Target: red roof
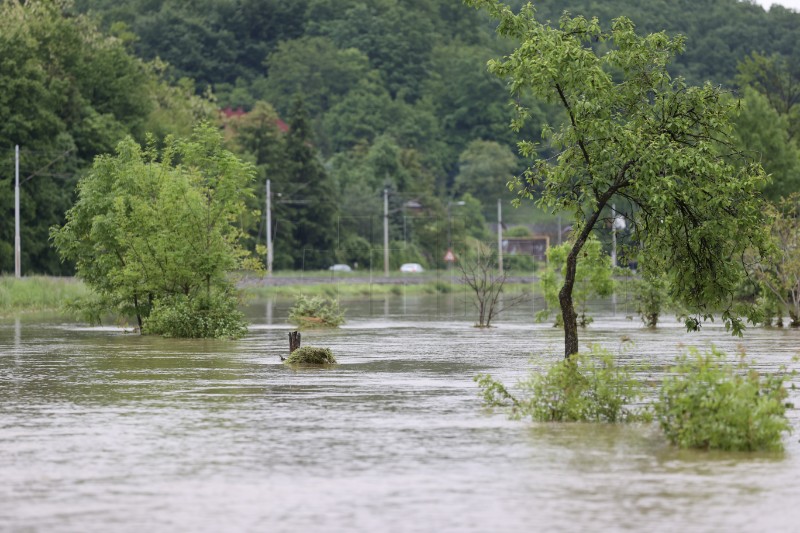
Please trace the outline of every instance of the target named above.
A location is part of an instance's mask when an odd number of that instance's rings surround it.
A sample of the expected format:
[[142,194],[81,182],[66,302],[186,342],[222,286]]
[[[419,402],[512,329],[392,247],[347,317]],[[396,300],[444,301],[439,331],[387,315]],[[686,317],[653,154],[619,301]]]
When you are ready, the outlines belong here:
[[[238,118],[248,114],[248,112],[243,109],[244,108],[240,106],[235,109],[228,107],[219,110],[221,114],[225,119]],[[275,124],[281,133],[287,133],[290,129],[289,125],[279,118],[276,117]]]
[[227,118],[236,117],[240,117],[246,114],[246,113],[241,106],[234,110],[231,107],[227,107],[219,111]]

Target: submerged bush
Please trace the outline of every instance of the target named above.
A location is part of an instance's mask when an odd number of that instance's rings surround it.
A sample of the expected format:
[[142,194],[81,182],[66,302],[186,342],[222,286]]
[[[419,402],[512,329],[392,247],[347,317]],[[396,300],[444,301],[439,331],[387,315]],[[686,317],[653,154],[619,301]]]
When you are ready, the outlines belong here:
[[487,375],[476,376],[475,380],[483,390],[483,399],[488,406],[507,408],[513,418],[531,417],[534,421],[583,422],[615,422],[649,420],[650,414],[645,410],[634,410],[630,406],[641,398],[641,385],[631,377],[631,369],[616,364],[609,352],[595,345],[590,354],[579,354],[550,364],[544,372],[532,372],[528,379],[520,382],[519,387],[526,397],[518,398],[509,392],[504,385]]
[[716,449],[737,451],[782,450],[781,434],[792,429],[785,415],[787,394],[783,384],[785,377],[783,373],[763,377],[742,359],[736,364],[728,363],[724,354],[713,346],[709,352],[701,354],[694,348],[679,358],[671,376],[665,379],[655,409],[658,420],[668,439],[682,448]]
[[344,323],[344,312],[340,310],[339,306],[337,301],[320,296],[308,297],[300,295],[289,312],[288,318],[291,323],[303,328],[337,327]]
[[[612,295],[614,287],[610,257],[603,252],[601,243],[592,235],[586,242],[577,260],[573,298],[579,327],[587,327],[593,320],[587,313],[590,299]],[[568,253],[572,245],[568,243],[547,248],[547,265],[540,275],[540,284],[546,304],[545,308],[536,313],[536,320],[540,322],[548,320],[551,312],[556,311],[555,327],[563,327],[563,318],[560,311],[559,293],[564,283]]]
[[668,303],[669,298],[665,281],[663,277],[658,277],[651,275],[646,275],[639,279],[633,281],[632,285],[634,293],[634,300],[637,313],[646,327],[653,328],[657,326],[660,316],[664,310]]
[[173,296],[160,299],[155,302],[149,316],[144,320],[143,332],[149,334],[158,334],[168,337],[193,338],[239,338],[247,332],[244,316],[237,308],[238,300],[231,295],[220,293],[190,299],[185,296]]
[[336,364],[337,362],[330,349],[310,346],[303,346],[293,351],[289,357],[283,362],[286,364],[311,364],[315,365]]

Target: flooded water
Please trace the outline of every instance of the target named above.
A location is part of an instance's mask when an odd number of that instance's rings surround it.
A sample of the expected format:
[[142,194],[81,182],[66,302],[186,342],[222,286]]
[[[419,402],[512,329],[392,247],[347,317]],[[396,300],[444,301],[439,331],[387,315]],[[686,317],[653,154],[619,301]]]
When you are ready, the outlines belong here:
[[[666,443],[655,425],[533,424],[483,410],[472,377],[486,371],[510,384],[527,375],[531,353],[560,357],[562,332],[532,321],[533,306],[519,307],[500,317],[492,330],[474,329],[472,312],[458,295],[400,297],[346,301],[348,324],[336,331],[303,333],[303,344],[331,347],[341,364],[325,370],[291,370],[278,357],[288,351],[287,302],[255,302],[246,309],[254,325],[241,341],[185,341],[135,336],[115,327],[90,328],[52,318],[25,317],[0,321],[0,530],[56,532],[161,531],[377,532],[596,531],[792,531],[800,527],[800,438],[797,410],[789,413],[797,433],[785,437],[785,454],[748,454],[678,451]],[[690,335],[672,318],[656,331],[645,330],[619,306],[606,307],[581,337],[582,344],[600,342],[624,359],[645,358],[657,372],[687,345],[716,344],[731,354],[743,348],[765,370],[774,371],[800,354],[800,330],[752,329],[741,339],[729,337],[719,325],[709,325]]]

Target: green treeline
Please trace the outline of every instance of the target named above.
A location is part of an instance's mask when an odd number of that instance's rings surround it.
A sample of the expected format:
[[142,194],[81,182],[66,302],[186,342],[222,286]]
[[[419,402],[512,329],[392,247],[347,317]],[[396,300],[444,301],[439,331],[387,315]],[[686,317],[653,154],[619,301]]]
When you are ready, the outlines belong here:
[[[74,266],[61,262],[48,241],[49,227],[64,223],[64,214],[75,200],[75,185],[98,155],[111,153],[126,135],[143,144],[147,131],[162,139],[168,134],[186,135],[199,119],[219,121],[228,148],[256,167],[255,193],[239,223],[246,236],[243,245],[253,252],[265,242],[265,181],[270,178],[273,196],[274,268],[319,268],[336,262],[381,265],[383,191],[388,188],[393,267],[406,261],[442,268],[443,250],[451,244],[491,238],[485,222],[495,220],[497,198],[513,199],[505,184],[530,163],[517,155],[517,139],[541,140],[541,125],[561,122],[558,108],[545,101],[524,101],[533,114],[520,134],[508,128],[514,116],[506,84],[487,72],[486,62],[510,52],[515,44],[499,38],[489,17],[454,0],[135,0],[7,1],[0,2],[0,225],[0,272],[13,272],[13,214],[14,144],[21,145],[21,192],[23,273],[69,274]],[[655,1],[606,0],[536,1],[539,18],[556,22],[563,10],[598,17],[604,23],[621,14],[633,19],[639,33],[663,31],[686,34],[686,51],[671,68],[693,85],[709,80],[733,90],[743,101],[735,138],[758,158],[773,178],[765,193],[774,200],[800,188],[799,103],[792,97],[800,83],[800,31],[800,15],[776,6],[768,12],[755,5],[734,0]],[[508,222],[530,222],[530,214],[503,208]],[[538,151],[547,158],[558,153],[543,142]]]

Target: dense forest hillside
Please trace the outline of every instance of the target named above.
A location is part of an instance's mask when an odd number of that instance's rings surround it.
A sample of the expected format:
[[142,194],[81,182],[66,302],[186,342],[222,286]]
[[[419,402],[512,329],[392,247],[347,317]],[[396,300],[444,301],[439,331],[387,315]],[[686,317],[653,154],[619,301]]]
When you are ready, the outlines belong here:
[[[384,189],[389,191],[393,263],[415,260],[430,266],[441,265],[441,249],[456,241],[490,238],[484,220],[495,220],[496,199],[511,200],[505,181],[525,167],[514,146],[521,137],[537,140],[543,123],[561,120],[556,110],[545,102],[528,102],[535,118],[517,135],[508,128],[513,113],[505,83],[486,72],[486,61],[510,51],[515,44],[497,38],[491,19],[455,0],[85,0],[52,2],[7,0],[0,3],[0,181],[0,271],[13,272],[13,145],[21,144],[23,185],[23,261],[26,273],[68,273],[70,265],[61,265],[47,243],[48,228],[61,220],[72,199],[76,180],[95,155],[108,152],[126,134],[143,142],[145,131],[163,135],[185,132],[194,119],[220,120],[230,147],[257,166],[260,184],[270,178],[274,195],[275,268],[322,267],[334,261],[366,265],[375,259],[372,246],[380,246]],[[800,119],[800,14],[775,6],[769,11],[743,0],[544,0],[535,3],[539,18],[556,23],[563,11],[598,17],[604,25],[622,14],[634,20],[640,33],[662,31],[686,35],[686,49],[671,69],[695,85],[708,81],[728,87],[744,104],[736,135],[774,176],[766,195],[776,198],[800,187],[797,126]],[[264,242],[264,187],[259,184],[251,218],[241,221],[250,234],[249,248]],[[528,210],[505,209],[509,223],[529,223],[534,215]]]

